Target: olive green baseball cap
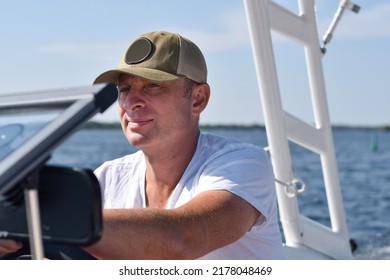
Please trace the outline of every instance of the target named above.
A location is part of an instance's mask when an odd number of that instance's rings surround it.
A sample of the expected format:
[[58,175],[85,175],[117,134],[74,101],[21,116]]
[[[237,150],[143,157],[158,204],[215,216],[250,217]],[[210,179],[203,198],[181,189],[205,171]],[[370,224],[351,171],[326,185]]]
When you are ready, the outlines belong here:
[[194,43],[178,34],[162,31],[143,34],[132,42],[123,55],[116,69],[109,70],[101,74],[95,79],[94,84],[99,83],[112,83],[117,84],[119,75],[123,74],[128,74],[155,81],[169,81],[179,79],[185,77],[200,83],[207,83],[207,66],[203,55],[199,48]]

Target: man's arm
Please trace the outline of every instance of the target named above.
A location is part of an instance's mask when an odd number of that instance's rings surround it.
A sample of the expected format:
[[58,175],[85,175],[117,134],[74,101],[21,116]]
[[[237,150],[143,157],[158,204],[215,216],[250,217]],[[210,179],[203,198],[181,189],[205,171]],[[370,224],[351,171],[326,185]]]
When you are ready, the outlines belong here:
[[194,259],[202,256],[216,249],[224,246],[238,239],[251,228],[260,214],[253,206],[243,199],[227,191],[207,191],[200,194],[181,207],[173,209],[106,209],[103,213],[103,223],[104,227],[102,239],[95,244],[84,249],[98,258],[107,259]]

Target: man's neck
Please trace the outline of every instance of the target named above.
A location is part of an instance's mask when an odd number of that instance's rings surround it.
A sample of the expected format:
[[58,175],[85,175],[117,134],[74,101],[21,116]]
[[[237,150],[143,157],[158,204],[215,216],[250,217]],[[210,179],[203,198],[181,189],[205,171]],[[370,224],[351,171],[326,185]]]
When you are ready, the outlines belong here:
[[150,153],[144,151],[146,163],[145,188],[148,205],[150,207],[156,206],[161,207],[165,206],[171,194],[180,180],[191,160],[196,150],[199,134],[199,132],[190,137],[184,137],[178,141],[169,145],[164,145],[164,148],[159,150],[158,152]]

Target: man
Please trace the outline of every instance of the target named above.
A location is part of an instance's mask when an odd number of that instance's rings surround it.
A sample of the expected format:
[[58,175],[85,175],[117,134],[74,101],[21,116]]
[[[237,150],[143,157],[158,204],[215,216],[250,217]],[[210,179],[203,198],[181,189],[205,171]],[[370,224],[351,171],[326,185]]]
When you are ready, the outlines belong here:
[[196,45],[180,35],[167,32],[152,32],[140,36],[129,46],[116,69],[105,72],[95,79],[95,83],[110,82],[118,85],[118,107],[120,120],[123,131],[130,144],[138,147],[141,151],[105,163],[94,172],[101,183],[104,208],[103,217],[104,227],[102,239],[95,244],[83,249],[100,259],[282,259],[280,231],[277,222],[277,210],[272,169],[267,155],[260,147],[203,133],[199,129],[199,118],[209,101],[210,89],[207,83],[207,68],[203,55]]

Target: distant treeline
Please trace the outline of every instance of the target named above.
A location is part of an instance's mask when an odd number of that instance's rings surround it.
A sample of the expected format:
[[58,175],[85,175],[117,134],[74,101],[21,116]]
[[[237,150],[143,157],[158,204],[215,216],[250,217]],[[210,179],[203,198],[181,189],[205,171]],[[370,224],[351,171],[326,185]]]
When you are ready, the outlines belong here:
[[[239,124],[202,124],[200,127],[205,130],[216,129],[260,129],[264,130],[265,129],[264,125],[258,124],[241,125]],[[350,129],[357,130],[355,129],[364,130],[381,130],[390,131],[390,123],[389,125],[377,126],[363,126],[341,125],[334,125],[332,129],[339,130],[352,130]],[[91,121],[86,123],[84,127],[86,129],[121,129],[120,123],[118,122],[111,123],[95,122]]]

